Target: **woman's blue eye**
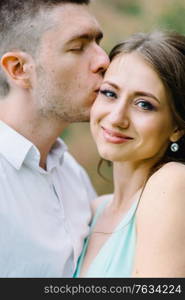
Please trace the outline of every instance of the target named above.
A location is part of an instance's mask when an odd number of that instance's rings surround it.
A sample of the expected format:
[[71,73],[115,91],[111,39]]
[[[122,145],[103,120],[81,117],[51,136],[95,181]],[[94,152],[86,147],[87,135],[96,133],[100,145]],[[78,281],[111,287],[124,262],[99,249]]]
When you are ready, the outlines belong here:
[[100,93],[109,98],[117,98],[117,97],[116,93],[110,90],[100,90]]
[[149,110],[150,111],[155,110],[155,108],[150,102],[146,101],[142,100],[144,101],[141,101],[137,102],[137,105],[144,110]]

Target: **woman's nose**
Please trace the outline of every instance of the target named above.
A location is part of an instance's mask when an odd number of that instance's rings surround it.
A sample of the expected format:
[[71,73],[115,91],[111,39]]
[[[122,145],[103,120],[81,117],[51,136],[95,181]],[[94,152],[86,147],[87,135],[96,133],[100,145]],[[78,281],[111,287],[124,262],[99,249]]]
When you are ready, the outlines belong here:
[[109,121],[111,122],[112,126],[116,127],[125,128],[123,129],[128,128],[130,122],[129,117],[129,113],[127,108],[122,106],[118,106],[115,108],[113,108],[109,116]]

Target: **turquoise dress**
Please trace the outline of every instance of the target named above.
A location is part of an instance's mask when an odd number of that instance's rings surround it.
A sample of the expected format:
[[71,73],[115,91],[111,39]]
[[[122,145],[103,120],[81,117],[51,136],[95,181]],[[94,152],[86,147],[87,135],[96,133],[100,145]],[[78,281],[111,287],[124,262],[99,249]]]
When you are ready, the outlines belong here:
[[[118,225],[102,247],[95,258],[93,260],[87,272],[84,277],[97,278],[107,278],[120,277],[122,278],[127,277],[131,277],[133,266],[134,257],[136,244],[136,217],[135,213],[138,205],[138,201],[135,201],[127,213]],[[83,249],[80,257],[78,261],[77,267],[75,273],[73,277],[79,277],[80,272],[89,241],[89,236],[85,241]],[[100,206],[97,210],[92,222],[91,226],[91,230],[92,230],[98,218],[102,214],[103,210],[108,202],[107,198]]]

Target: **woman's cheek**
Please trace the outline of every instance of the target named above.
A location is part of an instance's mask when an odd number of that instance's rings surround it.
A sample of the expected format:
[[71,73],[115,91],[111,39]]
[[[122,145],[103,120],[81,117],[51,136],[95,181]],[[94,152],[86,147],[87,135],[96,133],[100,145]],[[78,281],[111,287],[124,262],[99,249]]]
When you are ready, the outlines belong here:
[[96,123],[99,118],[100,118],[101,114],[101,108],[99,104],[95,101],[91,109],[91,121],[94,123]]

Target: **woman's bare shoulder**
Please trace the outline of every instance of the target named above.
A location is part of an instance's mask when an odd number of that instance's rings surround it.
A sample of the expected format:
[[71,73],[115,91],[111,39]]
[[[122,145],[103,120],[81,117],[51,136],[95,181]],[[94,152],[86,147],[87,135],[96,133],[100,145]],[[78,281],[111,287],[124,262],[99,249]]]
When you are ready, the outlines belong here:
[[181,172],[185,171],[185,163],[178,162],[172,161],[170,162],[169,162],[163,165],[156,173],[165,172],[175,172],[173,171],[177,172],[181,171]]
[[148,181],[147,185],[153,186],[152,185],[156,186],[155,185],[157,184],[160,188],[162,186],[170,189],[176,185],[179,187],[182,185],[182,187],[185,187],[185,164],[176,162],[169,162],[164,165],[151,176]]
[[102,202],[106,201],[107,200],[105,199],[110,200],[113,198],[113,194],[104,194],[106,195],[102,195],[98,197],[93,201],[92,202],[92,211],[93,215],[94,215],[97,209]]
[[150,277],[179,277],[185,274],[185,261],[184,257],[185,245],[185,241],[184,237],[185,227],[184,213],[185,209],[185,165],[180,163],[170,162],[162,167],[152,175],[148,181],[139,205],[137,215],[137,248],[136,259],[133,276]]
[[181,163],[171,162],[164,165],[151,176],[146,184],[141,200],[138,210],[138,216],[140,220],[150,221],[156,217],[155,221],[160,227],[160,221],[158,224],[157,222],[160,218],[165,222],[167,214],[173,216],[173,220],[177,219],[185,208],[185,202],[184,198],[185,192],[185,165]]

